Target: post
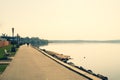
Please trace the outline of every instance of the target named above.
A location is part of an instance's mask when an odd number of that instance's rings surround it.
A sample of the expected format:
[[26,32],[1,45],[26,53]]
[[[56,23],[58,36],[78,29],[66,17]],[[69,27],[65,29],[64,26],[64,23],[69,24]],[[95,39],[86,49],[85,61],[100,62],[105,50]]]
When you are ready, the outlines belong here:
[[12,28],[12,37],[14,37],[14,28]]
[[15,46],[14,34],[14,28],[12,28],[12,43],[13,45],[11,49],[11,52],[15,52],[16,51]]
[[20,39],[19,34],[17,34],[17,43],[16,47],[19,48],[20,43],[19,42],[19,37]]

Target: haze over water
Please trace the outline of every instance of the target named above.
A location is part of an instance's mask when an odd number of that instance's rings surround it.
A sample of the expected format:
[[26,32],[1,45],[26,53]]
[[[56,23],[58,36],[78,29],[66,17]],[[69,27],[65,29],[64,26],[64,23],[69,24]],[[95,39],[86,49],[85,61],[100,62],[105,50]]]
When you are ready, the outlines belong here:
[[108,77],[109,79],[110,80],[119,80],[120,78],[119,76],[120,72],[120,61],[119,63],[120,57],[120,44],[100,43],[75,43],[59,44],[53,43],[46,46],[40,48],[42,48],[53,51],[58,52],[58,53],[68,55],[72,57],[73,59],[71,60],[69,60],[79,66],[81,66],[87,69],[91,70],[96,73],[99,74],[101,74]]
[[[52,40],[115,40],[120,39],[120,0],[0,0],[0,34],[5,33],[8,35],[12,35],[11,28],[14,27],[15,29],[15,34],[18,34],[17,33],[22,37],[27,37],[25,36],[32,37],[39,37],[43,39]],[[72,58],[73,57],[76,57],[73,59],[76,64],[85,66],[85,67],[93,70],[96,72],[110,76],[110,80],[117,80],[120,73],[117,71],[120,71],[118,67],[120,67],[119,63],[120,51],[119,47],[120,48],[119,44],[74,44],[60,45],[60,43],[58,49],[57,47],[58,43],[57,45],[52,45],[51,47],[47,46],[51,49],[51,48],[56,49],[54,50],[61,53],[70,54]],[[87,57],[84,60],[83,57]],[[63,49],[65,52],[62,52]],[[67,51],[71,51],[72,52],[67,52]]]
[[15,29],[15,34],[17,34],[17,33],[21,36],[27,37],[26,36],[32,37],[36,36],[44,39],[53,40],[72,40],[99,40],[107,40],[120,39],[120,22],[119,24],[120,18],[120,0],[0,0],[0,34],[3,33],[7,33],[5,34],[11,35],[11,28],[14,27]]

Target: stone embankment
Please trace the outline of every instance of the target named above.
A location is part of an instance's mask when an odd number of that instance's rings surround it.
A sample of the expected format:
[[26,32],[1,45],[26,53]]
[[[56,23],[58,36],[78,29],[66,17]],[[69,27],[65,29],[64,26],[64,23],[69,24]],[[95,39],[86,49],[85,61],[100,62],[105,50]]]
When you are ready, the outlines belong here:
[[81,66],[77,66],[72,62],[66,62],[71,59],[70,56],[57,53],[56,52],[43,49],[39,49],[50,55],[53,57],[54,57],[62,61],[63,62],[64,62],[76,68],[88,73],[89,74],[90,74],[99,78],[103,80],[108,80],[108,78],[107,77],[100,74],[96,74],[91,70],[87,70]]
[[50,51],[43,49],[43,51],[56,58],[66,63],[67,63],[67,61],[71,59],[70,56],[61,54],[51,51]]

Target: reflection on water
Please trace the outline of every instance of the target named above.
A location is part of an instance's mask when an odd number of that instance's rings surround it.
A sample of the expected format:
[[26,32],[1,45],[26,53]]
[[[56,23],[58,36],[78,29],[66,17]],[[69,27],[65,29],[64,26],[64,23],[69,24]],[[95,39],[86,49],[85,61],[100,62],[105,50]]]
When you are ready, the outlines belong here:
[[69,55],[74,59],[70,60],[76,64],[76,65],[81,66],[82,66],[87,69],[91,69],[93,72],[101,74],[108,77],[109,79],[110,80],[119,80],[120,76],[119,78],[120,70],[120,61],[119,63],[120,57],[120,44],[104,44],[106,43],[100,44],[102,43],[96,44],[77,44],[79,43],[75,44],[56,44],[52,43],[47,46],[41,47],[42,48],[53,51],[63,54]]

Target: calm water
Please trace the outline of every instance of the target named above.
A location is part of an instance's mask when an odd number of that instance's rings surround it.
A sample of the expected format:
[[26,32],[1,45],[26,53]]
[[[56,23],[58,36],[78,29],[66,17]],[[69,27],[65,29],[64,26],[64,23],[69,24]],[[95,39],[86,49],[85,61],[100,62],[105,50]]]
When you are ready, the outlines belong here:
[[93,43],[86,44],[88,43],[84,44],[81,43],[73,44],[74,43],[68,44],[69,43],[65,44],[57,44],[53,43],[46,46],[40,48],[42,48],[53,51],[58,52],[58,53],[68,55],[72,57],[73,59],[70,61],[73,62],[77,65],[80,66],[82,66],[87,69],[91,69],[93,72],[101,74],[108,77],[109,79],[110,80],[119,80],[120,78],[120,50],[120,44],[108,44],[102,43],[104,44],[99,43],[91,44]]

